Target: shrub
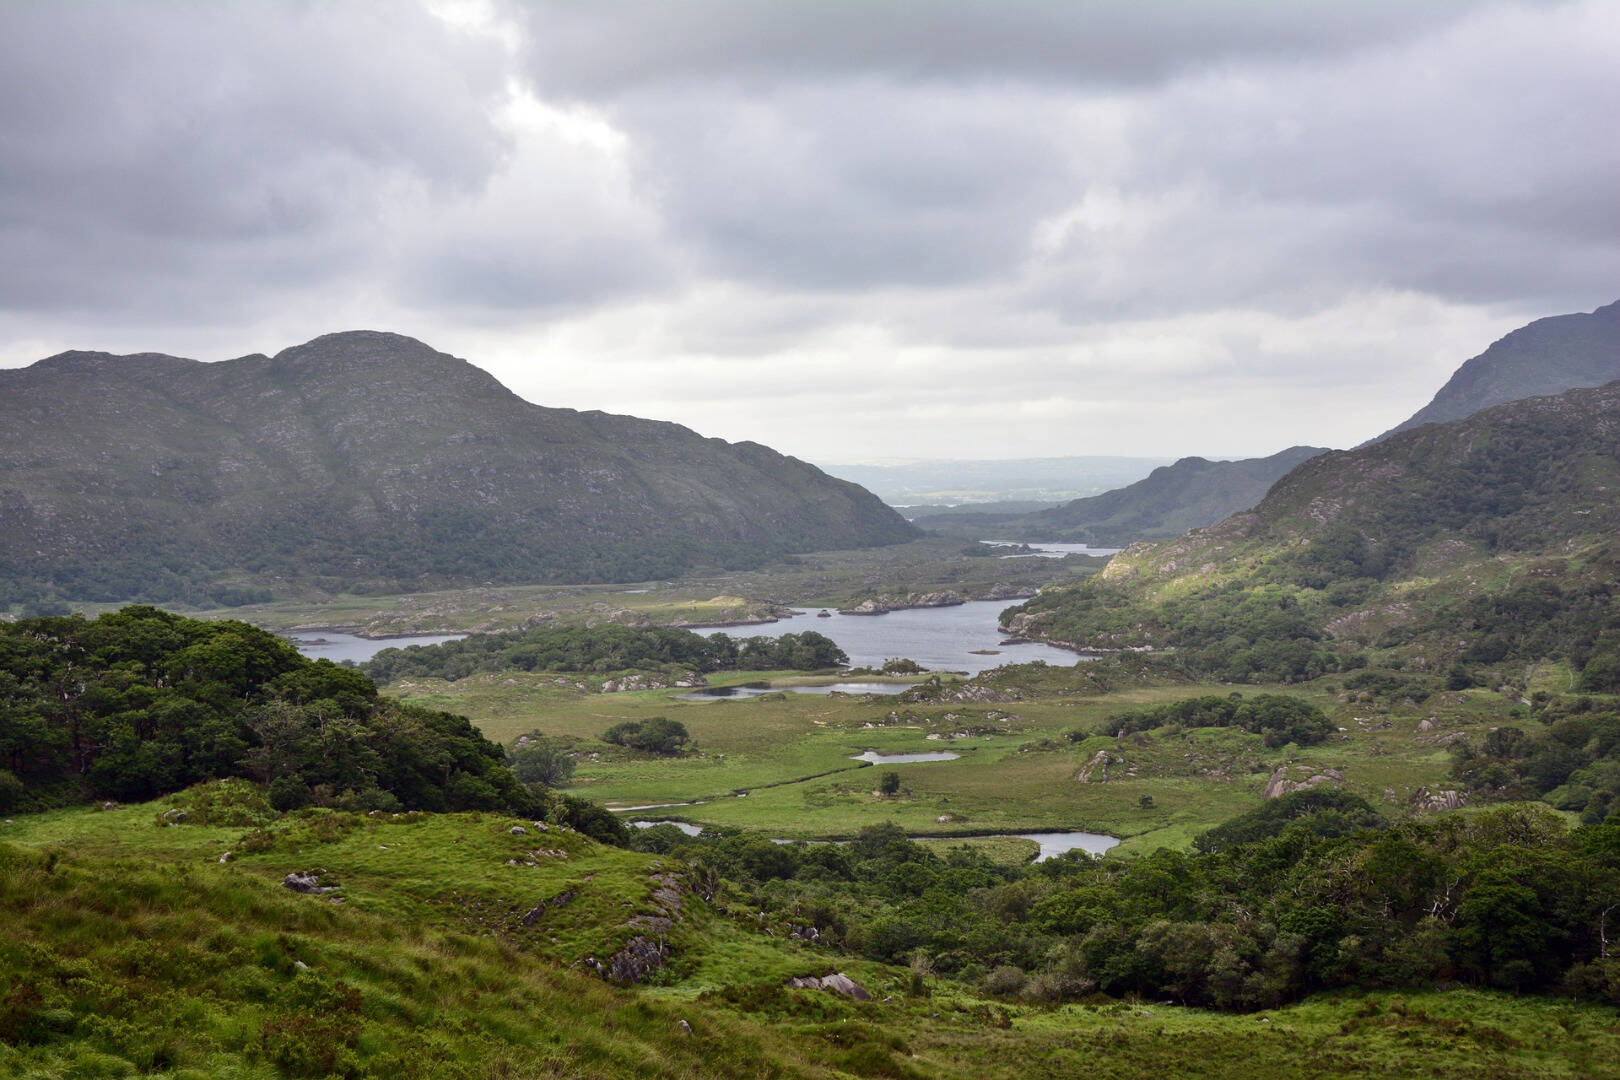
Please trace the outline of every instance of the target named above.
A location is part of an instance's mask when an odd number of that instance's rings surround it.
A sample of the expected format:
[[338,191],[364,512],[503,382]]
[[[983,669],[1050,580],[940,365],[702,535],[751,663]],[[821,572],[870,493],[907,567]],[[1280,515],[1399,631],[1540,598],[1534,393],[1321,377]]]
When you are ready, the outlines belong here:
[[626,721],[611,727],[603,733],[602,738],[605,742],[655,754],[675,754],[689,742],[690,736],[684,724],[659,716],[640,721]]

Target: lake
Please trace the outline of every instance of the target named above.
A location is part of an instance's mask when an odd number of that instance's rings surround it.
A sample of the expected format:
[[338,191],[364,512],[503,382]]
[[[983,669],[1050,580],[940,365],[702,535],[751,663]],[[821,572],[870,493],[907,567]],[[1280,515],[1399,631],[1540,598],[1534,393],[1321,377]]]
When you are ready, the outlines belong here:
[[311,659],[327,659],[337,663],[347,660],[362,664],[384,649],[432,645],[463,638],[467,634],[425,635],[379,638],[365,638],[333,631],[308,631],[291,634],[289,638],[301,654]]
[[692,627],[695,632],[706,634],[721,631],[738,638],[815,631],[833,640],[849,657],[851,666],[880,668],[887,658],[909,658],[931,670],[965,671],[972,674],[1004,664],[1027,663],[1035,660],[1070,667],[1083,658],[1072,652],[1037,643],[1005,645],[997,628],[1000,613],[1019,601],[988,600],[946,607],[897,610],[880,615],[842,615],[835,612],[826,618],[816,617],[815,609],[796,609],[796,617],[768,624],[726,627]]
[[945,761],[960,758],[960,754],[952,752],[881,753],[873,750],[868,750],[859,755],[852,755],[850,759],[869,762],[875,765],[882,764],[898,764]]

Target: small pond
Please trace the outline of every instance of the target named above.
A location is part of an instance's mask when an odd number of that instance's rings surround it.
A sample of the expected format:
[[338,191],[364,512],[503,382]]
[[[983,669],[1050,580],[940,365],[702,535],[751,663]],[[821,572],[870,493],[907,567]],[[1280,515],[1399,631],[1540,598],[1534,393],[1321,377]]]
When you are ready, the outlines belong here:
[[423,635],[377,638],[366,638],[334,631],[300,631],[289,636],[291,642],[301,654],[311,659],[327,659],[339,664],[345,660],[361,663],[369,660],[377,653],[385,649],[435,645],[464,638],[466,634]]
[[650,828],[657,825],[673,825],[680,831],[689,836],[698,836],[703,829],[699,826],[680,821],[660,820],[635,820],[627,823],[633,827],[643,829]]
[[784,685],[774,686],[766,682],[759,682],[704,688],[680,695],[681,699],[697,701],[732,700],[761,696],[773,693],[791,693],[825,695],[833,693],[858,694],[897,694],[909,689],[913,684],[901,682],[844,681],[815,685]]
[[1033,832],[1017,834],[1002,834],[1036,841],[1040,849],[1035,861],[1040,862],[1072,850],[1082,850],[1096,858],[1121,842],[1118,838],[1104,834],[1096,834],[1084,832]]
[[859,760],[881,765],[944,761],[958,759],[961,754],[949,752],[890,753],[886,754],[871,750],[867,750],[861,754],[851,756],[851,760]]

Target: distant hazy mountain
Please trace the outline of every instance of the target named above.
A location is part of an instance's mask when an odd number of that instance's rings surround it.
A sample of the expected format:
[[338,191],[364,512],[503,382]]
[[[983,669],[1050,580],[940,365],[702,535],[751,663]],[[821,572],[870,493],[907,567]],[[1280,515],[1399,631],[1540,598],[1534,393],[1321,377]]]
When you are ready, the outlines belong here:
[[1126,487],[1019,518],[1001,527],[1029,539],[1068,539],[1105,547],[1122,546],[1140,540],[1165,539],[1214,523],[1257,504],[1280,478],[1307,459],[1326,452],[1324,448],[1295,446],[1268,457],[1230,461],[1214,461],[1191,456],[1154,470],[1148,477]]
[[0,602],[52,590],[81,599],[177,599],[230,593],[230,584],[295,582],[327,589],[392,589],[478,582],[578,582],[644,579],[674,574],[696,565],[748,565],[787,552],[893,543],[911,539],[917,531],[870,493],[761,445],[708,439],[672,423],[530,405],[474,366],[398,334],[355,332],[327,335],[277,354],[209,364],[157,354],[66,353],[0,375]]
[[1578,313],[1540,319],[1506,335],[1481,354],[1465,362],[1429,403],[1406,421],[1377,438],[1374,442],[1423,424],[1461,419],[1485,408],[1533,396],[1556,394],[1575,388],[1600,386],[1620,378],[1620,301],[1586,314]]
[[1169,463],[1169,458],[1080,456],[1049,458],[992,460],[935,460],[893,465],[822,465],[829,474],[863,485],[891,505],[960,504],[1019,501],[1052,503],[1111,490],[1146,476],[1154,467]]

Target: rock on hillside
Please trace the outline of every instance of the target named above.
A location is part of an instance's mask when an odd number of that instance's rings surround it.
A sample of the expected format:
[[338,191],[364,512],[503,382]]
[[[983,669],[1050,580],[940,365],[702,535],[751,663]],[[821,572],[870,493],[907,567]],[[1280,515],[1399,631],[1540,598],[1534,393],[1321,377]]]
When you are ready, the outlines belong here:
[[225,578],[275,584],[294,580],[327,588],[398,588],[486,582],[579,582],[647,579],[675,574],[695,565],[750,565],[787,552],[886,544],[912,539],[916,530],[864,489],[758,444],[706,439],[677,424],[531,405],[475,366],[402,335],[351,331],[324,336],[278,353],[207,364],[158,354],[65,353],[0,375],[0,588],[53,591],[83,599],[190,599]]

